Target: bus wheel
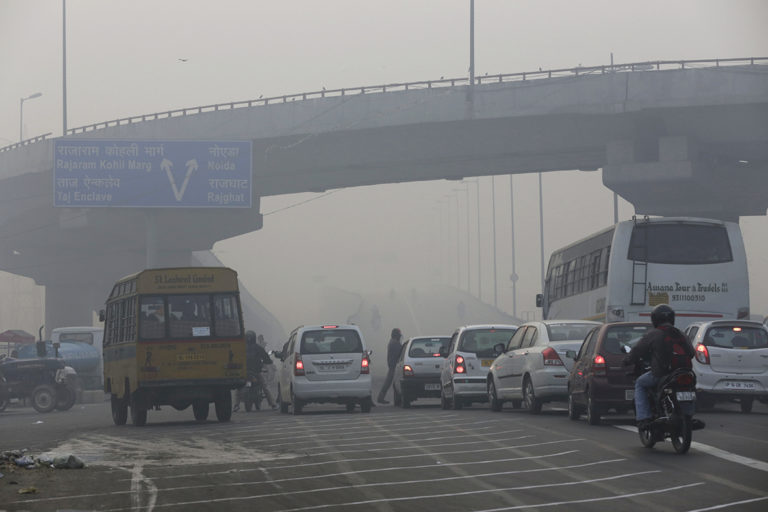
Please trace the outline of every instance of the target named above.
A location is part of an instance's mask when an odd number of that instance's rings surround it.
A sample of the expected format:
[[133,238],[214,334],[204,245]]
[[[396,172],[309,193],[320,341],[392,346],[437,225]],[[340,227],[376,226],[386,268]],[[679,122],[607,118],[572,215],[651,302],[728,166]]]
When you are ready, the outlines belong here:
[[225,390],[216,396],[214,404],[215,404],[216,417],[219,422],[226,422],[230,421],[232,413],[232,398],[229,390]]
[[147,409],[145,405],[141,399],[134,394],[132,394],[130,398],[130,406],[131,420],[133,425],[138,427],[145,426],[147,421]]
[[207,400],[199,399],[193,401],[192,405],[194,416],[197,421],[203,421],[207,420],[209,412],[209,403]]
[[128,402],[124,399],[119,399],[116,395],[112,394],[111,397],[111,408],[112,418],[115,425],[120,426],[125,425],[127,421],[128,411]]

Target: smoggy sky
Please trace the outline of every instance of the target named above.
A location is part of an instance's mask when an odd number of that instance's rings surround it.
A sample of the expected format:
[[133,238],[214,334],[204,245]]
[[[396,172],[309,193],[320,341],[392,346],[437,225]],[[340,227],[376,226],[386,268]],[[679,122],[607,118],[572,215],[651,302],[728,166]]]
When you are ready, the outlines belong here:
[[[179,108],[315,90],[466,76],[469,64],[469,0],[390,0],[384,3],[361,0],[244,1],[150,0],[67,0],[67,124],[70,128],[112,119]],[[295,297],[319,283],[358,291],[417,287],[437,283],[466,285],[466,253],[461,248],[457,273],[456,235],[466,244],[466,194],[456,182],[438,181],[345,189],[327,195],[307,194],[263,198],[264,230],[217,243],[213,251],[238,270],[256,297],[282,321],[286,330],[305,320]],[[768,56],[768,1],[631,1],[519,1],[479,0],[475,2],[475,67],[477,75],[606,64],[638,61]],[[0,0],[0,147],[19,140],[20,98],[39,92],[43,94],[23,104],[23,138],[51,132],[54,137],[62,135],[62,2],[58,0]],[[602,186],[600,172],[567,171],[544,174],[544,258],[553,250],[613,223],[613,194]],[[535,310],[532,299],[539,290],[538,176],[527,175],[514,177],[518,285],[517,314]],[[495,178],[498,305],[512,313],[509,177]],[[768,251],[764,242],[768,218],[750,217],[741,219],[749,259],[753,313],[768,314]],[[491,177],[480,178],[480,244],[483,300],[493,303]],[[471,291],[477,293],[476,189],[469,184]],[[306,246],[326,243],[329,248],[319,260],[307,260]],[[633,215],[632,206],[622,200],[618,214],[623,221]]]

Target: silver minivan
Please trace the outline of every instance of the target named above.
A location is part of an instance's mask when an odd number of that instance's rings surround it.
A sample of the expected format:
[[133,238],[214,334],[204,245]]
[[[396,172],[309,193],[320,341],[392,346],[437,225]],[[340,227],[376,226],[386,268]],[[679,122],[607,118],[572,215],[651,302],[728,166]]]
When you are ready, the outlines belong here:
[[366,349],[362,333],[356,325],[329,324],[297,327],[290,335],[282,350],[273,354],[279,359],[278,370],[278,397],[281,412],[287,413],[292,406],[293,414],[300,414],[305,405],[311,403],[333,403],[345,405],[350,413],[358,404],[363,412],[370,412],[372,405],[372,389],[370,369],[370,359],[371,351]]

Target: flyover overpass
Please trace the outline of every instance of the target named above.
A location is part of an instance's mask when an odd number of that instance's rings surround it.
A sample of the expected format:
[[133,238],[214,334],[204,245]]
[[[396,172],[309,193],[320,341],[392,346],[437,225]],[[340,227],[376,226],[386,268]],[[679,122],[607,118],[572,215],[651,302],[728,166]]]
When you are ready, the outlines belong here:
[[183,109],[116,120],[69,130],[66,139],[177,140],[251,140],[253,151],[253,208],[229,210],[106,208],[53,208],[53,141],[46,137],[0,149],[0,270],[31,277],[46,288],[46,326],[91,320],[88,311],[101,303],[113,280],[145,266],[147,246],[157,246],[153,265],[188,265],[191,251],[209,250],[216,241],[259,229],[262,225],[258,197],[386,183],[574,169],[603,169],[603,183],[633,204],[638,214],[661,215],[683,214],[727,219],[766,214],[768,197],[768,57],[704,61],[651,62],[478,77],[472,85],[464,78],[341,89]]

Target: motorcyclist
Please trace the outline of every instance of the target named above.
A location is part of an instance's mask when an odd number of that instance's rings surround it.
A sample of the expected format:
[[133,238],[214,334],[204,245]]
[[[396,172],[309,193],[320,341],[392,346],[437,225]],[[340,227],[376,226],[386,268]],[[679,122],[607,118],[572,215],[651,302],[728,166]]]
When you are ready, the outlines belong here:
[[651,321],[654,327],[645,334],[632,349],[624,361],[625,365],[637,364],[644,360],[650,360],[650,370],[642,374],[636,379],[634,396],[636,412],[636,422],[639,429],[645,428],[652,420],[652,412],[648,397],[648,390],[653,391],[662,377],[672,372],[673,348],[673,342],[683,347],[685,352],[684,356],[691,360],[695,355],[694,350],[683,333],[674,326],[675,314],[672,308],[666,304],[659,304],[651,311]]
[[[257,337],[254,331],[250,330],[246,332],[246,361],[247,377],[250,382],[256,381],[260,385],[263,390],[269,405],[272,409],[276,409],[276,404],[262,372],[264,365],[273,363],[269,355],[264,348],[264,340],[262,334]],[[237,402],[233,409],[236,413],[239,409],[240,402],[244,402],[246,388],[241,388],[238,391]]]

